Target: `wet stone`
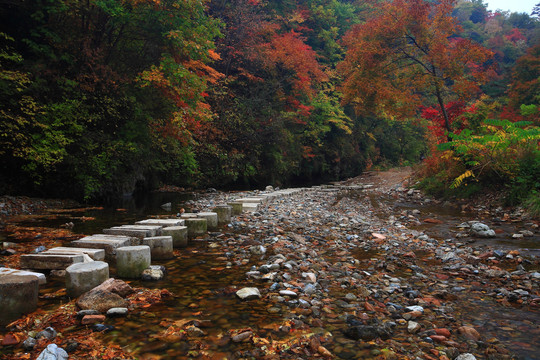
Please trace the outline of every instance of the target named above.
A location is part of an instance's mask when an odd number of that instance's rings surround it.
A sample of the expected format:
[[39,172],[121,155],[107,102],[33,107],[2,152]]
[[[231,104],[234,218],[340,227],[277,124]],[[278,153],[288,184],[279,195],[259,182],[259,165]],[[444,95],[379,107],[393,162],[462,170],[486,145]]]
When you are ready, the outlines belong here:
[[31,275],[12,275],[4,275],[0,276],[0,325],[5,325],[21,316],[23,314],[34,311],[37,307],[39,284],[38,277]]
[[68,355],[66,351],[61,348],[60,348],[55,344],[49,344],[40,354],[37,358],[36,360],[66,360],[68,359]]
[[76,297],[86,292],[99,285],[108,279],[109,279],[109,267],[107,263],[100,261],[94,261],[89,263],[82,263],[74,264],[66,268],[66,288],[68,296],[72,297]]
[[142,275],[143,271],[150,266],[151,256],[151,251],[149,246],[130,246],[128,247],[122,247],[117,249],[117,273],[119,277],[130,278],[138,278]]
[[261,295],[258,289],[258,288],[251,287],[247,287],[237,291],[236,294],[240,299],[244,300],[248,300],[257,299],[261,297]]
[[35,338],[37,339],[44,338],[50,341],[54,340],[56,338],[57,334],[56,330],[55,329],[51,327],[47,327],[47,328],[37,333],[36,337]]
[[128,309],[124,307],[121,307],[117,308],[112,308],[107,311],[106,315],[109,317],[119,317],[126,316],[128,313]]
[[29,337],[23,342],[23,344],[22,345],[25,350],[29,351],[33,350],[33,349],[37,343],[37,341],[35,338]]

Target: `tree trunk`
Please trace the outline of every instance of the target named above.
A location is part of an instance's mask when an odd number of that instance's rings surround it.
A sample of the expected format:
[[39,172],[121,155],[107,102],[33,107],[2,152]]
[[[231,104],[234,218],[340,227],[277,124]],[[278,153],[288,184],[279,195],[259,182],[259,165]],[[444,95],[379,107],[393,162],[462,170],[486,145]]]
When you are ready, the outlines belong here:
[[447,112],[445,106],[440,89],[438,85],[436,85],[436,96],[442,113],[445,121],[445,127],[448,133],[447,134],[447,138],[448,142],[451,142],[452,140],[450,136],[451,131],[451,127],[449,117]]

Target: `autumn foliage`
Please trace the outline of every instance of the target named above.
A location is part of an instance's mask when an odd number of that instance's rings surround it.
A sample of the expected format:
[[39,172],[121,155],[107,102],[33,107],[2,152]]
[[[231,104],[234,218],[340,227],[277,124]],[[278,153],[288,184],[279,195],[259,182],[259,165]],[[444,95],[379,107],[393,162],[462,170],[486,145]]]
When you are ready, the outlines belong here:
[[324,182],[354,176],[366,168],[413,163],[430,153],[428,143],[447,141],[467,128],[479,132],[482,121],[489,118],[537,121],[538,19],[522,14],[491,13],[480,2],[408,0],[353,2],[344,0],[232,1],[204,0],[77,0],[65,1],[3,2],[0,7],[0,159],[4,167],[0,175],[0,192],[106,200],[136,191],[143,192],[165,183],[186,187],[247,187]]

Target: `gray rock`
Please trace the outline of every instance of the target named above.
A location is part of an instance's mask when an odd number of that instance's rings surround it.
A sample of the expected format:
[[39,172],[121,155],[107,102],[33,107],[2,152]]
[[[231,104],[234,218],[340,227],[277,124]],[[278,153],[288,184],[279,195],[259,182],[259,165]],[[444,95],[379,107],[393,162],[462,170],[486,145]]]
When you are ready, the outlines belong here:
[[37,333],[36,338],[37,339],[44,338],[51,341],[52,340],[53,340],[56,338],[57,334],[56,330],[51,327],[47,327],[47,328]]
[[164,278],[164,274],[162,270],[159,269],[150,268],[146,269],[142,272],[141,279],[144,281],[158,281],[163,279]]
[[408,306],[404,309],[409,312],[416,311],[423,313],[424,312],[424,308],[422,306],[414,305],[412,306]]
[[421,326],[420,324],[414,321],[408,321],[407,328],[408,332],[413,334],[418,332],[420,330]]
[[128,309],[124,307],[120,307],[122,308],[112,308],[107,311],[107,316],[111,317],[115,317],[126,316],[128,313]]
[[491,229],[485,224],[478,222],[471,224],[470,230],[470,234],[473,236],[485,238],[490,238],[495,237],[495,231]]
[[297,293],[293,291],[289,290],[280,290],[279,293],[282,296],[288,296],[293,298],[297,297]]
[[84,316],[89,315],[99,315],[100,313],[99,311],[90,309],[88,311],[88,309],[86,310],[81,310],[78,312],[77,313],[77,317],[78,319],[82,319]]
[[466,354],[462,354],[456,357],[455,360],[476,360],[476,357],[473,355],[469,353],[464,353]]
[[248,300],[257,299],[261,297],[260,291],[256,288],[252,287],[247,287],[237,291],[236,294],[240,299],[244,300]]
[[34,348],[37,343],[37,340],[31,337],[28,337],[22,344],[23,348],[28,351],[30,351]]
[[264,255],[266,252],[266,248],[263,246],[261,245],[258,245],[250,247],[250,252],[254,255]]
[[43,350],[40,354],[36,360],[66,360],[68,359],[68,355],[66,351],[61,348],[60,348],[55,344],[49,344],[46,349]]

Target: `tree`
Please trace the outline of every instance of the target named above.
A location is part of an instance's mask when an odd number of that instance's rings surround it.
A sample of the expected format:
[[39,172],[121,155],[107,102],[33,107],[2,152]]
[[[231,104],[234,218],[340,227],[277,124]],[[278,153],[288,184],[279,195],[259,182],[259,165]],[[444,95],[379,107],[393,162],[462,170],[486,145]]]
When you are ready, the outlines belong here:
[[446,103],[450,100],[466,100],[479,92],[479,84],[484,80],[487,73],[483,65],[491,56],[491,52],[476,43],[458,36],[460,27],[452,16],[454,0],[445,0],[435,3],[419,0],[396,0],[381,4],[376,15],[365,23],[352,28],[344,38],[347,51],[345,59],[338,67],[344,78],[343,87],[344,101],[353,105],[357,112],[372,113],[389,116],[408,117],[424,102],[434,98],[443,115],[446,130],[450,133],[452,129],[450,119],[446,109]]

